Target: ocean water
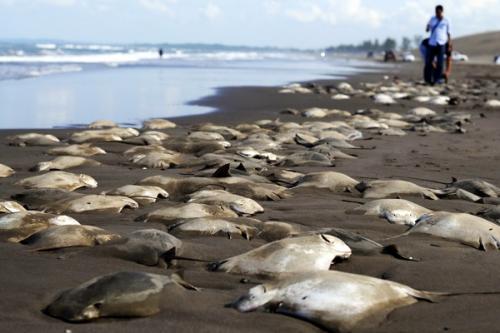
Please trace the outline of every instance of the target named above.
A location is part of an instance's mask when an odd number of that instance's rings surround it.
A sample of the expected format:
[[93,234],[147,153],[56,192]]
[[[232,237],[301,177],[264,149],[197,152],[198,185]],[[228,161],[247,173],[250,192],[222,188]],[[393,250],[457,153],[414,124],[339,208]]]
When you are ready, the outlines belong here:
[[[110,119],[123,124],[138,125],[142,120],[154,117],[174,118],[179,116],[199,114],[214,111],[210,108],[194,105],[190,102],[215,93],[215,88],[230,86],[271,86],[321,78],[342,77],[356,73],[359,62],[323,57],[320,52],[261,48],[229,47],[214,45],[116,45],[33,42],[0,43],[0,128],[48,128],[83,125],[98,119]],[[158,52],[160,47],[165,52],[160,59]]]

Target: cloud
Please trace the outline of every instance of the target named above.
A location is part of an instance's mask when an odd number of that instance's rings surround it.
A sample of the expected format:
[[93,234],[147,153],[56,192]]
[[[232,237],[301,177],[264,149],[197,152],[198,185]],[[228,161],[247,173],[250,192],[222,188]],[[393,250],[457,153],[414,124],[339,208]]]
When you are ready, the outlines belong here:
[[362,0],[351,0],[347,1],[339,0],[331,0],[320,2],[311,3],[310,1],[303,0],[298,6],[286,9],[284,14],[294,20],[305,23],[320,22],[327,23],[331,25],[335,25],[349,23],[362,23],[368,26],[375,27],[380,26],[384,16],[381,11],[367,6]]
[[316,22],[320,21],[332,24],[337,24],[337,17],[334,12],[323,11],[325,10],[318,5],[310,4],[308,5],[304,4],[300,8],[290,9],[286,10],[285,14],[289,17],[297,21],[305,23]]
[[61,7],[70,7],[78,4],[76,0],[38,0],[43,4],[44,4]]
[[24,0],[0,0],[0,5],[12,6],[31,5],[46,5],[60,7],[69,7],[73,6],[78,5],[78,1],[76,0],[30,0],[32,1]]
[[171,6],[173,4],[177,1],[175,0],[139,0],[139,4],[145,8],[149,10],[159,12],[166,13],[172,15],[173,13]]
[[220,16],[222,13],[222,11],[220,7],[215,4],[211,2],[209,2],[202,10],[203,15],[207,18],[211,20],[213,20]]
[[281,9],[281,5],[278,0],[264,0],[263,5],[265,12],[270,15],[275,15],[279,13]]

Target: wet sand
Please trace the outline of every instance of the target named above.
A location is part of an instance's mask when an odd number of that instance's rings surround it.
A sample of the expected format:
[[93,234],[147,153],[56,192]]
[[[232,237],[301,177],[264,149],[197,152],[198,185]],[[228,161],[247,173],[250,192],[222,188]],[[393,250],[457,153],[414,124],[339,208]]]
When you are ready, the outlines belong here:
[[[143,331],[166,332],[320,332],[319,328],[304,321],[272,313],[258,312],[242,314],[223,306],[246,292],[252,285],[239,283],[241,276],[208,272],[203,263],[181,262],[182,271],[186,280],[203,289],[197,293],[188,293],[188,297],[164,298],[161,313],[151,317],[138,319],[102,319],[95,322],[75,325],[46,316],[40,310],[60,291],[77,285],[99,275],[125,270],[164,273],[165,269],[144,266],[123,260],[101,256],[91,249],[69,249],[46,252],[33,252],[21,244],[0,243],[0,332],[62,332],[66,329],[76,332],[132,332]],[[377,149],[349,151],[359,157],[354,160],[337,160],[334,168],[316,167],[292,168],[304,172],[327,170],[339,171],[359,180],[375,178],[398,178],[437,188],[450,181],[451,177],[464,178],[480,177],[499,186],[500,175],[498,171],[500,131],[500,113],[466,103],[455,107],[430,107],[436,111],[457,110],[470,112],[474,117],[465,134],[429,134],[425,136],[410,132],[404,137],[385,137],[374,135],[372,140],[357,142]],[[400,282],[421,290],[455,292],[500,291],[500,252],[487,252],[428,236],[412,236],[393,240],[405,251],[418,258],[419,262],[402,261],[386,255],[356,256],[335,266],[336,270],[364,274]],[[206,122],[231,125],[263,119],[302,122],[309,119],[278,113],[285,108],[329,107],[351,111],[371,107],[387,111],[402,113],[422,104],[404,100],[393,106],[376,106],[366,97],[337,102],[326,95],[278,95],[278,88],[239,87],[222,89],[219,94],[196,103],[217,108],[220,112],[199,116],[174,119],[180,128],[166,132],[185,133],[193,125]],[[438,303],[421,302],[395,311],[378,327],[366,331],[372,332],[461,332],[496,331],[500,325],[500,295],[450,297]],[[270,219],[297,223],[311,227],[339,227],[356,231],[376,241],[402,233],[407,227],[390,224],[379,218],[344,214],[345,210],[357,205],[343,200],[353,200],[356,196],[334,194],[327,191],[303,189],[287,200],[261,202],[266,212],[255,217],[263,221]],[[76,168],[68,171],[92,175],[99,183],[98,189],[78,191],[84,193],[97,193],[127,184],[132,184],[150,175],[177,174],[183,170],[144,170],[128,164],[120,153],[132,146],[118,143],[99,143],[109,154],[95,157],[104,164],[100,167]],[[0,199],[7,199],[13,194],[22,192],[22,188],[12,184],[16,181],[34,174],[27,170],[38,162],[51,159],[45,152],[47,147],[13,147],[6,144],[6,136],[24,131],[0,131],[0,161],[17,170],[14,176],[0,180]],[[228,239],[221,237],[184,238],[186,256],[209,260],[220,260],[246,251],[265,243],[261,240]],[[153,227],[165,230],[162,224],[133,222],[135,218],[162,205],[174,204],[167,200],[146,208],[125,211],[119,215],[87,214],[70,214],[81,223],[98,226],[108,230],[124,234],[140,228]],[[500,76],[500,68],[464,65],[455,67],[456,80],[476,79],[479,86]],[[485,206],[458,200],[433,201],[415,198],[414,202],[433,210],[476,212]],[[415,65],[405,65],[386,74],[407,79],[418,78],[420,69]],[[348,81],[356,88],[361,82],[379,82],[386,73],[357,75]],[[56,134],[61,139],[67,138],[74,129],[40,131]],[[491,89],[487,94],[493,98],[497,92]]]

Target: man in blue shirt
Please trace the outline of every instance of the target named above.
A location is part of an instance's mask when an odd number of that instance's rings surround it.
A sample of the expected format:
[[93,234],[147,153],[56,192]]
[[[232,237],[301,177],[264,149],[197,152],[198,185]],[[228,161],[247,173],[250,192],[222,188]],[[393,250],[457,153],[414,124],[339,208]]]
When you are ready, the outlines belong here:
[[[443,80],[443,72],[444,56],[447,51],[451,51],[452,45],[451,41],[450,24],[448,19],[444,17],[444,11],[443,6],[439,5],[436,8],[436,15],[432,17],[427,25],[426,30],[430,35],[426,55],[424,73],[424,79],[429,84],[441,83]],[[433,63],[436,58],[436,65],[434,69]],[[445,50],[448,46],[449,50]]]

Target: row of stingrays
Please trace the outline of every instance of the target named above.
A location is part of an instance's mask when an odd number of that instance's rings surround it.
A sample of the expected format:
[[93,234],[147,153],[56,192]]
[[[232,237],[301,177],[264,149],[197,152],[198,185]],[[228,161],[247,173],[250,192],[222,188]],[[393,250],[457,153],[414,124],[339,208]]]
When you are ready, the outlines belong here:
[[[92,247],[104,254],[150,266],[165,266],[172,260],[194,259],[182,257],[184,237],[225,235],[229,237],[260,238],[269,242],[245,253],[207,264],[209,270],[249,276],[265,277],[268,281],[253,288],[230,305],[242,313],[264,308],[306,319],[328,330],[348,331],[380,322],[394,309],[424,300],[435,301],[450,294],[416,290],[403,284],[362,275],[344,273],[329,269],[335,260],[381,252],[406,260],[416,260],[402,253],[393,245],[386,246],[348,230],[336,228],[314,230],[298,224],[276,221],[262,222],[252,217],[265,210],[257,201],[282,200],[300,193],[300,188],[315,188],[353,195],[372,200],[350,209],[346,213],[373,216],[410,227],[404,236],[421,233],[468,245],[481,250],[499,249],[500,242],[500,208],[485,209],[480,216],[464,213],[436,212],[399,197],[416,195],[431,199],[458,199],[489,204],[499,204],[500,188],[481,179],[455,180],[442,189],[427,188],[405,180],[385,179],[361,181],[339,172],[323,171],[304,174],[288,168],[299,166],[332,166],[334,160],[357,158],[338,150],[364,148],[352,145],[354,140],[362,140],[364,135],[360,130],[376,135],[391,126],[382,120],[397,117],[379,110],[369,110],[362,118],[346,113],[333,112],[345,120],[296,123],[265,120],[231,127],[208,124],[199,126],[183,137],[172,130],[177,126],[168,120],[155,119],[145,122],[143,129],[121,128],[109,121],[99,121],[90,125],[91,129],[73,133],[67,145],[52,135],[31,133],[9,137],[11,144],[19,146],[52,146],[47,152],[57,158],[34,165],[32,170],[41,174],[18,180],[15,184],[27,190],[13,196],[14,201],[0,201],[0,236],[10,242],[19,242],[36,250],[51,250],[69,247]],[[160,311],[160,296],[168,284],[186,292],[204,292],[175,274],[169,276],[137,272],[121,272],[98,277],[60,294],[43,310],[46,314],[72,322],[88,321],[102,317],[131,317],[152,315]],[[158,175],[97,194],[82,194],[74,191],[83,187],[98,188],[98,183],[92,176],[61,171],[83,165],[98,167],[101,163],[89,157],[107,153],[93,144],[106,141],[121,142],[135,146],[122,152],[128,163],[144,168],[191,168],[190,174],[172,176]],[[140,222],[158,222],[165,225],[167,232],[155,229],[141,229],[126,235],[120,235],[95,226],[83,225],[68,215],[77,213],[118,214],[123,210],[155,205],[161,199],[178,203],[159,208],[137,218]],[[439,115],[431,110],[418,108],[410,111],[401,122],[455,124],[458,119],[449,115]],[[2,163],[0,177],[11,177],[16,171]]]

